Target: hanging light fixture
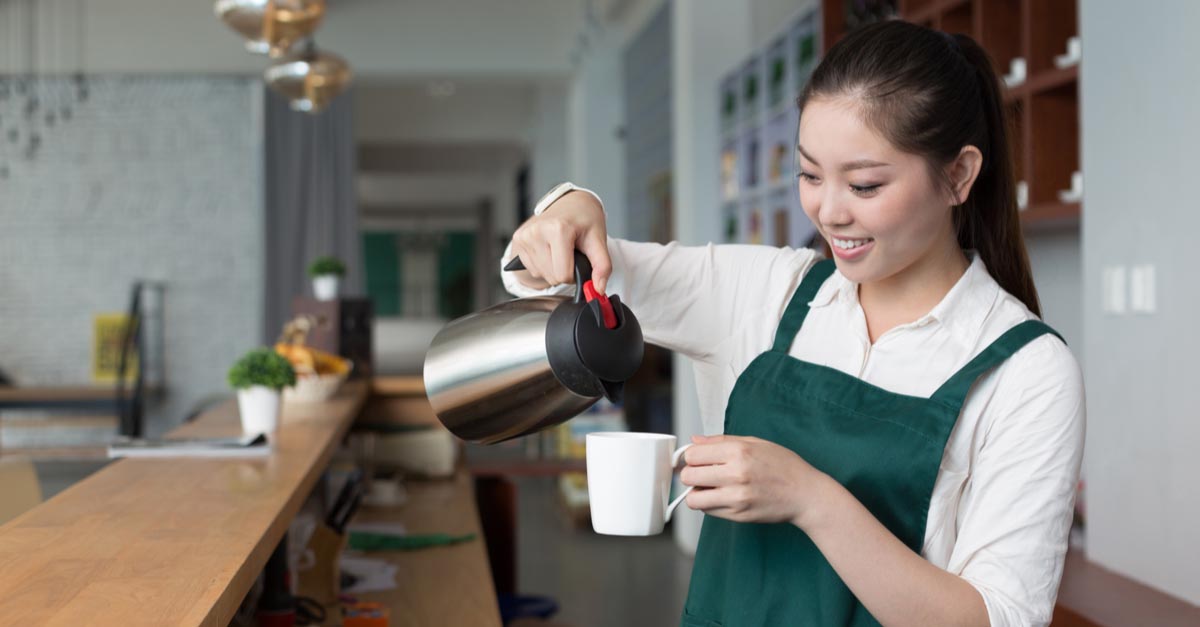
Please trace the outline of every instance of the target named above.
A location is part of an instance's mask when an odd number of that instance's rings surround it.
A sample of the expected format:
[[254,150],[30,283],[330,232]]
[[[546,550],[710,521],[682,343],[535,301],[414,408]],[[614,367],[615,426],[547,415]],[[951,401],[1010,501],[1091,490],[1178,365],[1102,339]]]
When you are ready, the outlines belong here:
[[292,109],[309,113],[317,113],[325,109],[351,82],[352,73],[348,64],[338,55],[325,51],[318,51],[314,41],[309,39],[300,53],[289,56],[277,62],[264,72],[265,82],[273,89],[289,99]]
[[214,6],[214,13],[233,30],[246,38],[246,49],[252,53],[267,54],[273,57],[284,57],[296,43],[310,36],[316,29],[324,17],[326,6],[325,0],[217,0]]

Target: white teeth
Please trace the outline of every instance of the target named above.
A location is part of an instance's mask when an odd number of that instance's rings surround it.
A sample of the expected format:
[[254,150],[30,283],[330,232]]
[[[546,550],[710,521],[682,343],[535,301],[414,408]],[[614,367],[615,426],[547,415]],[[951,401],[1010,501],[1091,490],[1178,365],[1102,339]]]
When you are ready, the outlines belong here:
[[872,241],[871,239],[852,240],[848,240],[833,238],[834,245],[842,249],[847,249],[845,250],[856,248]]

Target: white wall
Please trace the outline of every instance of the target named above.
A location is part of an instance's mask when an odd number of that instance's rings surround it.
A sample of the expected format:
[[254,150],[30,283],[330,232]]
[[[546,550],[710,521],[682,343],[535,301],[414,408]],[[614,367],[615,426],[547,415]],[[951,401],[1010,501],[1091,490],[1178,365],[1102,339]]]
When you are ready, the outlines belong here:
[[358,140],[373,143],[404,142],[431,142],[448,143],[471,142],[505,142],[524,143],[528,141],[528,130],[535,112],[537,81],[526,79],[482,79],[456,78],[450,81],[454,87],[453,95],[440,98],[432,97],[429,92],[431,81],[406,80],[400,81],[365,81],[356,88],[354,101],[355,133]]
[[528,134],[532,157],[530,183],[530,200],[534,201],[556,184],[567,179],[570,172],[568,137],[568,102],[569,84],[565,82],[547,82],[539,85],[535,92],[534,113],[528,129]]
[[750,0],[752,37],[753,46],[757,49],[762,48],[774,40],[785,31],[781,29],[790,27],[798,17],[818,6],[818,0]]
[[[720,240],[719,193],[718,185],[719,153],[715,130],[719,128],[718,107],[718,90],[720,78],[746,56],[752,48],[750,11],[747,3],[724,0],[695,0],[674,4],[672,53],[674,59],[672,85],[674,170],[673,175],[674,219],[678,241],[693,245]],[[676,355],[674,373],[674,407],[676,432],[683,442],[701,430],[695,381],[690,362],[685,358]],[[676,512],[675,539],[681,549],[694,554],[702,519],[699,513],[683,507]]]
[[404,173],[383,174],[379,173],[364,173],[357,176],[357,188],[360,207],[371,209],[386,206],[420,209],[451,206],[464,207],[476,207],[485,199],[493,199],[494,215],[498,223],[495,227],[496,233],[511,232],[515,227],[513,217],[515,213],[514,182],[515,171],[499,170],[491,173],[457,173],[453,172],[412,174]]
[[0,183],[0,366],[24,385],[89,384],[93,314],[125,311],[133,280],[146,278],[164,281],[166,403],[149,406],[148,431],[156,434],[181,421],[198,400],[214,394],[229,394],[224,376],[233,360],[260,341],[263,284],[262,87],[256,80],[241,78],[193,78],[111,77],[93,80],[88,102],[76,107],[70,123],[44,131],[43,150],[32,162],[4,151],[12,175]]
[[1058,231],[1026,233],[1026,243],[1041,304],[1043,320],[1061,334],[1078,360],[1083,363],[1084,354],[1083,321],[1083,278],[1081,236],[1078,230],[1071,229]]
[[[1176,0],[1142,4],[1081,2],[1080,25],[1085,51],[1080,80],[1082,115],[1082,168],[1086,178],[1083,227],[1083,291],[1084,367],[1088,389],[1087,498],[1086,552],[1091,560],[1195,603],[1200,603],[1200,487],[1200,457],[1195,453],[1200,437],[1200,413],[1192,391],[1197,388],[1200,333],[1195,332],[1200,295],[1196,273],[1200,258],[1194,235],[1200,230],[1200,209],[1192,188],[1200,136],[1194,105],[1200,98],[1200,45],[1194,28],[1200,21],[1200,3]],[[1101,311],[1101,282],[1105,267],[1152,263],[1156,268],[1158,314],[1112,316]]]
[[589,39],[588,47],[581,59],[570,85],[568,106],[570,159],[570,179],[596,192],[605,201],[608,233],[617,237],[627,237],[627,213],[624,208],[625,186],[623,143],[619,135],[623,122],[623,94],[621,54],[626,38],[617,28],[596,30]]

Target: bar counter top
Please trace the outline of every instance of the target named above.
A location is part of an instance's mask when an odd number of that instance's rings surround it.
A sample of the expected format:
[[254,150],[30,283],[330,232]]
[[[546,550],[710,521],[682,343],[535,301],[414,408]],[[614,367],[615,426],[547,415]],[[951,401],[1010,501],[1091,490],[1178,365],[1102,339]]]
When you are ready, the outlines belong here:
[[[0,625],[227,625],[366,401],[369,391],[368,382],[348,382],[328,403],[285,404],[275,449],[268,457],[228,459],[120,459],[0,527]],[[170,433],[174,437],[228,436],[240,433],[236,403],[231,399]]]

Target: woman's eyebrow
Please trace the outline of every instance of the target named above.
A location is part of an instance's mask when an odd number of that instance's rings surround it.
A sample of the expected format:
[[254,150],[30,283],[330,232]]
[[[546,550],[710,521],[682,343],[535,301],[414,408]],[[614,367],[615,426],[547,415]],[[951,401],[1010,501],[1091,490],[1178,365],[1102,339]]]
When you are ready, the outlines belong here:
[[[845,163],[840,166],[840,170],[844,172],[860,169],[888,166],[892,164],[866,159],[862,159]],[[819,162],[806,152],[801,145],[797,144],[796,148],[804,157],[815,165],[820,166]]]

